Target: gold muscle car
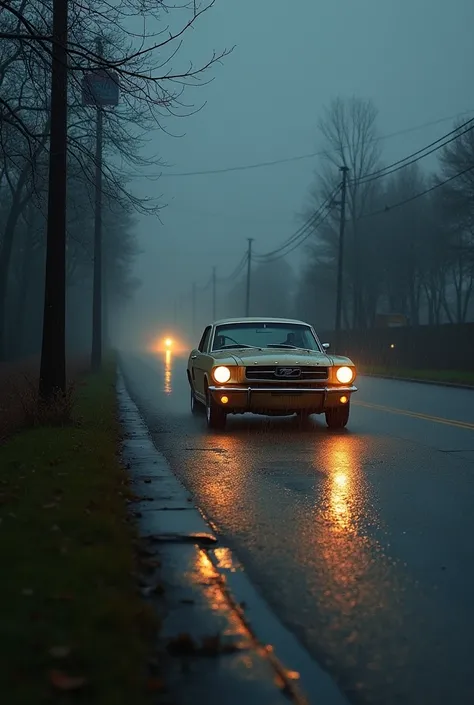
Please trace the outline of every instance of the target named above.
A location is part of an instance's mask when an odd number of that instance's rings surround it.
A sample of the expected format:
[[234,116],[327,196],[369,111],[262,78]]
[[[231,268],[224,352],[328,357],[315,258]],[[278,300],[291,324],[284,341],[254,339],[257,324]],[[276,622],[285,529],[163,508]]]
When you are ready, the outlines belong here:
[[313,414],[324,414],[329,428],[344,428],[349,420],[351,394],[357,390],[353,383],[356,376],[355,364],[347,357],[327,355],[328,344],[321,344],[313,328],[302,321],[276,318],[244,318],[220,320],[206,327],[197,348],[189,356],[187,374],[191,390],[191,410],[195,415],[205,406],[208,428],[221,430],[225,427],[227,415],[247,413],[284,416],[296,413],[303,421]]

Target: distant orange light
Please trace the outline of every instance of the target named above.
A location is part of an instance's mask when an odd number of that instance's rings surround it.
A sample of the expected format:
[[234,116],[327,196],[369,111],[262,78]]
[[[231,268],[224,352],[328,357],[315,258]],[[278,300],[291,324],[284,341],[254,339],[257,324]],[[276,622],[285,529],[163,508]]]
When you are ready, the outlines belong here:
[[341,396],[340,399],[340,403],[345,404],[348,402],[348,397],[346,396]]
[[227,404],[229,400],[227,396],[223,396],[221,397],[221,401],[223,404]]
[[147,346],[147,351],[154,355],[161,355],[165,353],[171,353],[176,357],[178,357],[189,354],[190,347],[184,340],[180,338],[178,334],[173,331],[165,331],[160,334],[152,336],[148,339]]

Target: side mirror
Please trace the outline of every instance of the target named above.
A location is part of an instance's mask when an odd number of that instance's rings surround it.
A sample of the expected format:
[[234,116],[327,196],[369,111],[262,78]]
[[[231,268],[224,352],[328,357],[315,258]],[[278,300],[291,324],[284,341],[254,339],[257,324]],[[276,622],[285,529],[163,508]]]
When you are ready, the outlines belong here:
[[323,343],[322,346],[324,350],[326,350],[330,348],[330,343]]

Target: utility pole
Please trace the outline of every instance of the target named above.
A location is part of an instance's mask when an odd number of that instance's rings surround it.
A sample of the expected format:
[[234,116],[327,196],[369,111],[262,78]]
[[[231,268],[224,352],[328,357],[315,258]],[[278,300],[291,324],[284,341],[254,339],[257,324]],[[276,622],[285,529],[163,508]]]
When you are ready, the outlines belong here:
[[67,131],[68,109],[67,101],[68,85],[68,0],[53,0],[53,23],[52,32],[54,40],[52,44],[50,136],[48,192],[47,238],[44,304],[39,390],[40,401],[49,401],[55,393],[66,391],[66,212],[67,190]]
[[196,283],[194,282],[192,286],[192,332],[194,338],[196,335]]
[[212,272],[212,311],[213,321],[217,320],[216,319],[216,268],[214,265]]
[[[93,309],[91,366],[93,371],[100,370],[102,362],[102,248],[102,156],[103,134],[103,114],[102,105],[98,102],[96,106],[96,139],[95,162],[95,209],[94,232],[94,259],[93,282]],[[98,37],[96,41],[96,51],[98,56],[102,58],[103,50],[102,38]]]
[[340,343],[340,335],[342,315],[343,287],[344,238],[345,228],[345,210],[346,200],[347,178],[347,174],[349,170],[347,166],[343,166],[339,168],[342,173],[341,197],[340,206],[341,204],[339,239],[338,256],[337,279],[336,319],[335,323],[336,341],[336,346],[339,347]]
[[253,238],[248,238],[248,243],[247,266],[247,273],[246,296],[246,316],[248,317],[250,314],[250,292],[251,268],[252,246]]

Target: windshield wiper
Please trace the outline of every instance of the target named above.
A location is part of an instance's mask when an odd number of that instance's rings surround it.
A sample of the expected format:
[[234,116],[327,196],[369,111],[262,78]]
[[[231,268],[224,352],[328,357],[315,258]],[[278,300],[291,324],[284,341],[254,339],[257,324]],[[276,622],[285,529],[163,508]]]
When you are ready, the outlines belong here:
[[294,349],[298,349],[297,346],[292,345],[288,344],[269,344],[268,343],[267,348],[277,348]]
[[318,352],[313,349],[296,346],[295,346],[288,344],[270,344],[266,347],[271,348],[281,348],[299,350],[310,353],[313,352]]
[[245,349],[243,348],[250,349],[255,349],[255,346],[252,346],[244,344],[228,344],[223,346],[222,346],[217,350],[233,349],[231,348],[238,349]]

